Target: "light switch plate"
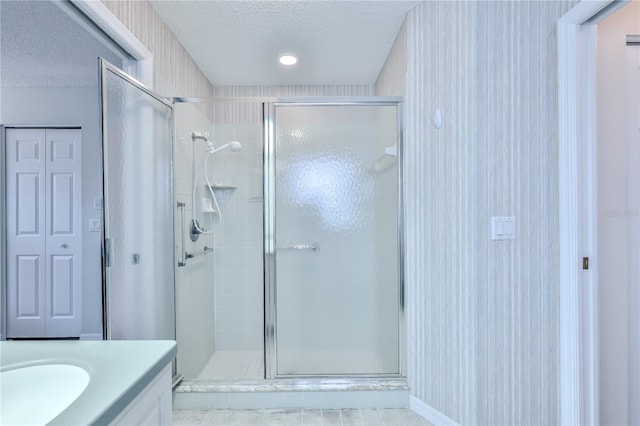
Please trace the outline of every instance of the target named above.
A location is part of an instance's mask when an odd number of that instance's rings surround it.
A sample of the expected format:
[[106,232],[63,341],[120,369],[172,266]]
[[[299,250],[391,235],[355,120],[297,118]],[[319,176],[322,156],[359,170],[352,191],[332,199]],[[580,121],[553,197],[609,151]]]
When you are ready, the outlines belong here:
[[515,240],[515,217],[492,217],[491,222],[491,236],[492,240]]

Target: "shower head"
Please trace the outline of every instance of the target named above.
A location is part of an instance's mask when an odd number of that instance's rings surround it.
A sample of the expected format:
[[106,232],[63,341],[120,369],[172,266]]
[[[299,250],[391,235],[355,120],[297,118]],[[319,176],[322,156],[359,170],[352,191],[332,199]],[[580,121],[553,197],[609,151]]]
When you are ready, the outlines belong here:
[[241,150],[241,145],[240,143],[236,141],[232,141],[223,145],[218,148],[213,148],[213,146],[208,147],[208,153],[213,154],[228,148],[232,151],[236,152]]

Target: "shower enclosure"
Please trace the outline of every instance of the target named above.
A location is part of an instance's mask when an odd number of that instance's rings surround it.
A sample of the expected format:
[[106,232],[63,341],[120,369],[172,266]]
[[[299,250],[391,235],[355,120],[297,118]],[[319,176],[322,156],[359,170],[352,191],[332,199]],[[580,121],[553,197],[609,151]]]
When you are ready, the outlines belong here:
[[[186,139],[194,129],[184,124],[189,118],[183,109],[206,105],[211,106],[210,128],[201,127],[217,145],[238,139],[242,144],[242,151],[214,156],[211,177],[223,216],[222,222],[210,221],[213,232],[213,277],[205,277],[213,293],[213,312],[203,308],[202,313],[214,318],[207,336],[213,336],[214,343],[203,350],[210,358],[184,375],[189,379],[214,380],[344,376],[357,377],[390,377],[402,375],[403,321],[401,171],[401,101],[396,98],[291,98],[203,100],[177,99],[176,140]],[[178,311],[178,341],[199,326],[181,327],[182,316],[193,316],[199,308],[192,304],[179,306]],[[189,283],[177,283],[187,291]],[[195,149],[185,142],[183,149]]]
[[[300,98],[164,99],[105,61],[101,61],[104,155],[104,291],[105,337],[111,339],[174,339],[178,341],[176,380],[183,374],[189,379],[271,379],[293,377],[402,377],[403,315],[401,162],[402,154],[400,98]],[[235,149],[217,152],[205,179],[195,175],[195,162],[205,151],[227,146]],[[208,231],[198,239],[175,238],[186,233],[184,217],[197,217]]]
[[369,99],[357,101],[278,102],[265,105],[265,226],[266,328],[266,377],[313,376],[400,375],[400,361],[401,297],[399,181],[399,124],[397,103]]

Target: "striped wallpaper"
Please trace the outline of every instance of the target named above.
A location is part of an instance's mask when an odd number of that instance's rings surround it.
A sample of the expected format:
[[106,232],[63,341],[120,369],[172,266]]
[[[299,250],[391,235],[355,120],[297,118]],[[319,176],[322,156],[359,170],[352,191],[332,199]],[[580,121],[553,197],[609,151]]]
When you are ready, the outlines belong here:
[[[154,90],[163,96],[170,97],[177,96],[210,97],[213,89],[211,84],[169,28],[156,12],[152,5],[148,1],[132,0],[101,0],[111,11],[153,54],[154,70]],[[209,117],[211,113],[206,106],[200,104],[199,109]]]
[[[406,272],[408,339],[408,375],[412,395],[461,424],[511,425],[516,424],[554,425],[559,419],[558,158],[556,85],[556,20],[571,7],[574,1],[532,2],[426,2],[409,13],[405,25],[407,49],[406,57],[393,50],[376,87],[377,94],[396,94],[406,60],[405,125]],[[516,216],[516,241],[491,241],[489,219],[493,216]],[[438,130],[431,121],[437,109],[442,110],[442,127]]]
[[[253,97],[259,98],[280,97],[317,97],[350,96],[372,96],[374,92],[373,85],[301,85],[297,86],[213,86],[213,96],[217,98],[230,98]],[[255,103],[238,103],[228,104],[218,103],[213,105],[213,116],[215,124],[232,123],[260,123],[262,119],[262,105]]]

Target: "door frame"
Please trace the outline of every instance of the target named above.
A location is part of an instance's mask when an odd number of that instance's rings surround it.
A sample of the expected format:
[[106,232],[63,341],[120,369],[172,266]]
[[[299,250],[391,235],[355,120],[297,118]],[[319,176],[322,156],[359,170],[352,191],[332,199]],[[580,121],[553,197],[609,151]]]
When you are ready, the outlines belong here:
[[[558,98],[559,154],[559,233],[560,291],[560,424],[573,424],[596,425],[599,421],[598,269],[597,196],[596,81],[596,23],[624,4],[628,0],[592,0],[580,2],[558,20]],[[584,257],[588,263],[584,265]]]
[[0,314],[0,341],[6,340],[6,332],[8,317],[7,310],[7,267],[7,235],[6,190],[6,181],[5,134],[5,126],[0,124],[0,224],[3,232],[0,232],[0,271],[4,271],[0,275],[0,307],[2,307],[2,314]]
[[[637,256],[638,262],[633,262],[634,257],[629,257],[628,268],[629,285],[628,302],[629,324],[628,336],[629,350],[629,416],[628,420],[630,424],[640,424],[640,407],[635,403],[640,400],[640,288],[632,283],[640,281],[640,241],[631,239],[627,240],[627,249],[630,256]],[[627,177],[628,189],[629,230],[628,235],[640,238],[640,195],[636,190],[635,182],[640,182],[640,171],[634,165],[640,163],[640,145],[630,146],[628,161],[629,176]],[[630,93],[634,93],[640,100],[640,50],[640,46],[627,45],[627,53],[628,79],[633,74],[638,76]],[[632,95],[629,95],[629,109],[640,120],[640,107]],[[630,121],[630,132],[640,132],[635,122]]]
[[276,108],[282,106],[396,106],[397,133],[398,179],[397,208],[398,296],[398,374],[340,374],[339,377],[346,382],[351,378],[402,377],[406,376],[406,323],[405,318],[404,249],[404,214],[402,153],[404,129],[404,100],[400,97],[373,97],[307,97],[263,99],[263,121],[264,235],[264,353],[266,379],[311,377],[322,379],[333,379],[337,375],[317,374],[289,375],[277,374],[277,311],[276,296],[277,292],[275,224],[276,209],[275,202],[276,179],[275,175],[276,143]]
[[101,1],[89,0],[69,0],[70,5],[65,6],[66,2],[54,1],[57,5],[70,14],[89,32],[99,40],[103,40],[104,35],[108,36],[110,42],[123,51],[130,55],[131,59],[123,59],[123,71],[132,76],[146,86],[153,89],[154,83],[153,54],[138,39]]

